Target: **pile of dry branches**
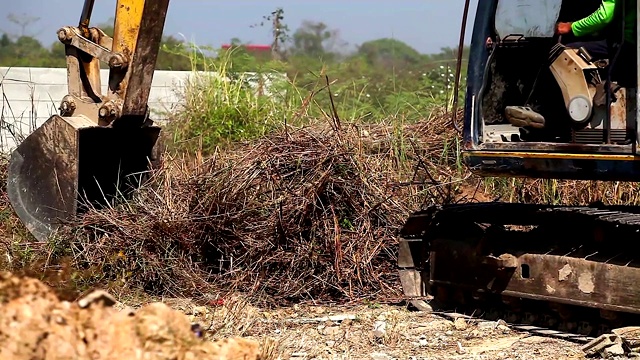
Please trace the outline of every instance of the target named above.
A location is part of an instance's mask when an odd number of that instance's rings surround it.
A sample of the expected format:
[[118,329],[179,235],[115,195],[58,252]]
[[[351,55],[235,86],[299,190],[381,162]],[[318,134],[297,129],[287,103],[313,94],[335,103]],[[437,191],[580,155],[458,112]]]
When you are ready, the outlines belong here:
[[[380,125],[365,129],[352,126],[341,130],[327,126],[317,126],[289,132],[282,131],[263,139],[189,164],[183,159],[167,159],[164,167],[133,201],[105,210],[90,212],[81,219],[81,226],[66,231],[64,238],[74,240],[69,244],[76,266],[100,269],[101,275],[122,285],[140,287],[153,293],[195,296],[229,290],[265,295],[275,301],[310,299],[318,300],[355,299],[380,295],[397,295],[400,291],[395,268],[397,232],[410,212],[416,209],[428,194],[440,194],[413,187],[416,160],[434,151],[433,157],[442,160],[442,146],[429,150],[428,144],[441,144],[446,131],[434,131],[435,127],[447,127],[439,117],[429,124],[401,129]],[[444,165],[439,176],[452,176]]]
[[[445,116],[437,116],[419,123],[403,126],[391,124],[336,126],[316,125],[295,131],[280,131],[260,140],[221,151],[209,157],[178,158],[167,155],[164,164],[133,200],[102,210],[93,210],[79,219],[79,225],[65,228],[57,240],[36,248],[25,244],[12,256],[26,266],[51,268],[52,264],[67,264],[80,274],[73,277],[74,287],[114,285],[110,289],[138,289],[157,295],[201,297],[218,296],[238,291],[277,303],[302,300],[346,300],[394,297],[401,291],[396,275],[397,232],[411,212],[430,204],[478,200],[493,201],[581,204],[599,200],[609,203],[640,203],[636,184],[524,179],[479,179],[471,175],[461,162],[457,137]],[[12,216],[0,225],[0,231],[15,233],[17,219]],[[10,211],[4,190],[0,198],[3,215]],[[36,256],[24,258],[22,247],[35,248]],[[0,162],[1,175],[6,176],[6,162]]]

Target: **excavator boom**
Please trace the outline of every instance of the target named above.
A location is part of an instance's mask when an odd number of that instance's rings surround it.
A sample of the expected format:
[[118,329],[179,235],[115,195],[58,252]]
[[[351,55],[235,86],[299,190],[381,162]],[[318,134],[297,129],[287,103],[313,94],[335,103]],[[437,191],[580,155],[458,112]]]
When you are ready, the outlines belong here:
[[[95,0],[86,0],[78,26],[64,26],[58,32],[58,38],[65,45],[68,79],[68,94],[61,101],[58,114],[52,116],[18,145],[11,156],[8,173],[7,190],[9,198],[17,214],[36,238],[42,240],[48,238],[62,223],[89,207],[102,207],[117,197],[126,196],[139,185],[143,175],[149,169],[160,130],[148,117],[148,100],[168,8],[169,0],[117,0],[116,5],[113,37],[109,37],[103,30],[89,26]],[[100,73],[100,63],[108,64],[109,72],[107,91],[103,94]]]

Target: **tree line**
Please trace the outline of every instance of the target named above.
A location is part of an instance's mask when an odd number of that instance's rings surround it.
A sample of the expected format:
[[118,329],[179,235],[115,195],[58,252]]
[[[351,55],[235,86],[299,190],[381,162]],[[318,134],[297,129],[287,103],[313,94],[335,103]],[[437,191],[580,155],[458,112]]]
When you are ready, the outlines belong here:
[[[371,40],[347,49],[346,42],[341,38],[339,30],[330,28],[322,21],[305,21],[292,32],[286,24],[283,9],[279,7],[252,27],[270,32],[272,39],[269,52],[250,51],[246,42],[238,38],[230,39],[231,48],[223,51],[220,47],[209,47],[192,44],[170,35],[163,36],[156,66],[157,70],[206,70],[208,64],[215,63],[223,52],[230,61],[228,72],[284,71],[295,85],[302,88],[317,86],[321,71],[333,79],[332,91],[344,103],[352,103],[359,113],[380,115],[393,112],[407,104],[411,104],[415,116],[424,116],[425,112],[436,106],[440,106],[451,99],[457,53],[457,48],[443,48],[437,53],[427,54],[421,53],[406,43],[396,39],[386,38]],[[0,66],[7,67],[27,66],[32,67],[65,67],[64,45],[57,41],[47,45],[42,44],[34,37],[24,34],[25,25],[22,34],[3,33],[0,37]],[[111,22],[96,25],[109,35],[113,36],[113,26]],[[463,59],[467,57],[468,49],[464,48]],[[15,15],[11,20],[17,22]],[[463,62],[463,71],[467,66]]]

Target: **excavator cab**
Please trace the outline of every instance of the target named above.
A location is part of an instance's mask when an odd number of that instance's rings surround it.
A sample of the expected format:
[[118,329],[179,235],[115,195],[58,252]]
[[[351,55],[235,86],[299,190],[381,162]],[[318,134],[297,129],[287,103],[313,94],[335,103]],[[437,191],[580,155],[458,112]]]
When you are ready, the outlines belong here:
[[[169,0],[116,0],[114,37],[109,37],[100,29],[89,26],[95,0],[85,0],[78,26],[65,26],[58,31],[58,39],[65,45],[68,77],[68,95],[63,98],[59,106],[60,113],[52,116],[18,145],[11,156],[8,172],[7,189],[9,198],[17,214],[33,235],[42,241],[51,235],[62,223],[90,207],[101,207],[109,204],[115,198],[128,196],[140,183],[154,158],[154,148],[161,130],[149,118],[147,103],[165,21]],[[109,72],[107,91],[103,93],[100,74],[101,64],[108,64]]]
[[[479,175],[540,178],[635,181],[640,180],[640,168],[638,160],[637,51],[631,44],[623,44],[624,26],[623,21],[612,22],[609,28],[598,37],[570,39],[555,35],[556,23],[574,21],[592,13],[602,1],[540,0],[508,1],[504,0],[479,0],[477,9],[470,51],[464,121],[464,162]],[[570,41],[604,40],[625,49],[606,59],[596,59],[583,48],[566,47]],[[617,19],[623,19],[626,12],[637,11],[636,7],[617,6]]]

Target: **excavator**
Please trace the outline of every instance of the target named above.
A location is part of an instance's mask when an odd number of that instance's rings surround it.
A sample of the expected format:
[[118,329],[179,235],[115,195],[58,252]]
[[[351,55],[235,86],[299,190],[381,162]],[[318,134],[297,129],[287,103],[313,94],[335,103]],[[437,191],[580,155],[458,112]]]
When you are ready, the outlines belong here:
[[[639,10],[635,1],[617,1],[614,19],[605,29],[586,38],[565,38],[556,31],[556,23],[577,21],[595,11],[603,1],[538,0],[478,0],[471,38],[463,124],[452,123],[462,134],[462,156],[466,167],[482,177],[637,182],[640,178],[637,76],[638,43],[625,40],[625,31],[633,28],[636,41],[638,23],[625,24],[626,15]],[[410,215],[401,230],[397,264],[405,298],[417,309],[446,311],[489,319],[501,319],[511,324],[586,337],[605,334],[613,328],[640,323],[640,258],[636,242],[640,241],[640,207],[628,205],[605,205],[605,201],[588,204],[569,204],[507,203],[498,200],[429,206]],[[612,49],[606,58],[596,58],[583,46],[567,46],[576,41],[605,41]],[[466,2],[461,33],[461,46],[469,6]]]
[[[97,27],[89,27],[95,0],[85,0],[78,26],[65,26],[58,30],[58,39],[65,45],[68,93],[61,101],[58,114],[52,116],[20,143],[11,155],[8,171],[7,193],[14,210],[36,239],[44,241],[55,232],[64,221],[70,220],[90,207],[100,208],[109,205],[114,199],[128,198],[147,176],[148,170],[158,163],[156,145],[161,131],[149,117],[148,100],[170,0],[116,0],[113,38]],[[107,91],[103,94],[100,74],[101,64],[108,65],[109,71]]]
[[[626,323],[638,323],[640,311],[640,258],[634,244],[640,240],[640,207],[597,204],[566,205],[510,203],[496,201],[431,206],[410,215],[401,230],[397,257],[398,272],[405,299],[417,309],[454,309],[465,314],[582,335],[595,335]],[[586,49],[567,47],[554,30],[557,22],[577,20],[598,6],[598,1],[575,0],[478,0],[470,50],[463,125],[452,122],[463,135],[463,162],[475,173],[485,177],[566,179],[612,181],[639,181],[640,177],[637,76],[620,79],[611,77],[622,58],[594,59]],[[94,0],[86,0],[78,26],[61,27],[57,36],[66,48],[69,93],[61,101],[59,111],[21,142],[10,158],[7,193],[17,214],[36,238],[45,242],[60,225],[89,208],[107,206],[114,199],[131,195],[157,161],[156,146],[161,129],[150,119],[147,103],[167,11],[170,0],[117,0],[113,38],[97,28],[89,26]],[[108,91],[102,93],[99,73],[102,62],[109,67]],[[461,53],[470,2],[466,0],[460,42]],[[623,40],[624,22],[613,30]],[[637,7],[624,6],[615,11],[638,12]],[[456,85],[461,71],[458,58]],[[635,67],[637,60],[637,45],[633,51]]]

